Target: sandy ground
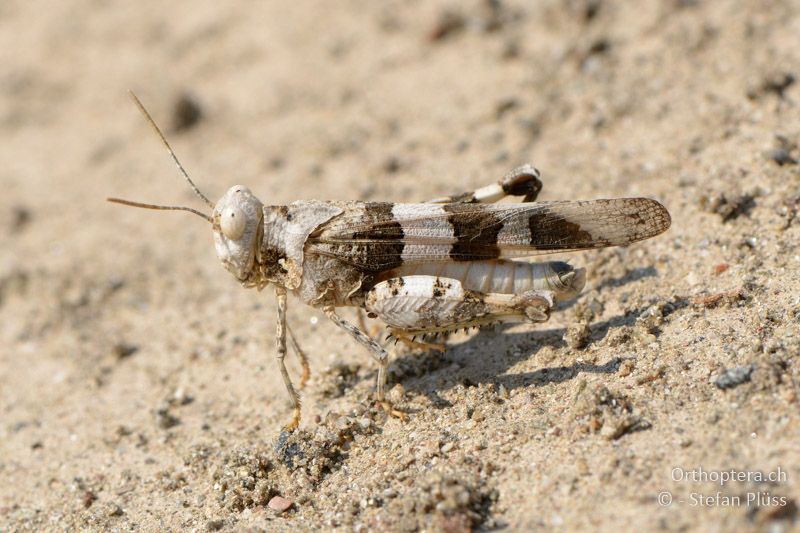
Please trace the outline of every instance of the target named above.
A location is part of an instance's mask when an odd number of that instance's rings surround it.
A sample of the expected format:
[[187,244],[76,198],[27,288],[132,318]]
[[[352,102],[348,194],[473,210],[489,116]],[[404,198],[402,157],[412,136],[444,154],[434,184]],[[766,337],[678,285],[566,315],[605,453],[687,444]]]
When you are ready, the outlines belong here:
[[[411,1],[177,2],[89,0],[43,3],[6,0],[0,4],[0,511],[0,530],[348,530],[431,531],[566,529],[637,530],[785,530],[798,527],[800,498],[799,438],[800,204],[800,5],[789,1],[645,1],[433,2]],[[266,204],[307,198],[415,201],[465,191],[493,181],[517,164],[532,162],[543,172],[545,200],[648,195],[666,204],[674,219],[669,233],[625,249],[573,254],[569,260],[590,270],[587,291],[545,324],[454,335],[444,355],[395,349],[391,373],[392,397],[412,415],[407,423],[387,418],[368,402],[376,373],[368,354],[313,310],[290,302],[290,319],[313,363],[300,432],[281,440],[280,429],[292,414],[273,358],[275,306],[271,291],[243,290],[216,260],[208,226],[191,214],[144,211],[107,204],[106,196],[201,207],[126,96],[133,88],[164,127],[198,186],[214,199],[235,183],[247,184]],[[713,482],[719,472],[733,470],[751,478]]]

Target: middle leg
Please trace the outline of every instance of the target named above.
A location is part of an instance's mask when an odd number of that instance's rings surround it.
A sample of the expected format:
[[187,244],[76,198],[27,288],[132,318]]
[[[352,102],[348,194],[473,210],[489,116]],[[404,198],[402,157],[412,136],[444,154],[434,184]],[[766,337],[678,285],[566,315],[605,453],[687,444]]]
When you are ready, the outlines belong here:
[[387,378],[387,372],[389,361],[389,355],[383,347],[356,326],[338,316],[333,306],[324,309],[325,313],[332,322],[352,336],[356,341],[369,349],[372,356],[379,365],[377,378],[376,393],[376,399],[382,407],[389,415],[405,420],[406,414],[397,410],[386,400],[385,393]]
[[292,347],[299,359],[302,367],[302,372],[300,380],[299,387],[302,391],[307,383],[311,372],[308,358],[304,350],[302,350],[292,330],[286,321],[285,327],[288,334],[288,338]]

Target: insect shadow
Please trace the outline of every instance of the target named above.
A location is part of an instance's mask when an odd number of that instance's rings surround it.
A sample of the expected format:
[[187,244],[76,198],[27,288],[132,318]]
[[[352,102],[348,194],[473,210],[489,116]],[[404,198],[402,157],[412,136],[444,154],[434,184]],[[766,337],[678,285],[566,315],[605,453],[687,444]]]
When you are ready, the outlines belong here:
[[[606,278],[591,289],[599,291],[610,288],[618,288],[643,279],[658,276],[658,271],[654,266],[638,267],[628,271],[624,275],[614,278]],[[558,302],[552,312],[562,312],[572,308],[581,300],[578,299],[573,299],[562,302]]]
[[656,277],[658,273],[657,269],[651,265],[646,267],[635,268],[629,271],[624,275],[616,278],[605,279],[594,288],[599,291],[608,288],[614,288],[623,286],[645,278]]
[[[450,402],[440,396],[437,391],[446,390],[459,384],[474,386],[480,383],[487,383],[496,387],[503,386],[508,390],[533,386],[537,387],[568,381],[583,373],[615,374],[625,358],[616,356],[601,364],[583,362],[542,368],[530,372],[508,373],[519,362],[533,359],[541,349],[547,346],[557,349],[567,347],[564,337],[567,329],[561,328],[518,332],[506,331],[514,325],[507,325],[493,331],[484,329],[461,343],[448,346],[448,353],[442,354],[432,351],[421,354],[408,353],[396,358],[390,368],[390,377],[393,383],[403,383],[406,389],[427,396],[434,407],[443,408],[453,406]],[[605,338],[611,330],[624,326],[632,326],[647,307],[643,307],[591,324],[590,345]],[[580,352],[575,351],[575,358],[579,357]]]

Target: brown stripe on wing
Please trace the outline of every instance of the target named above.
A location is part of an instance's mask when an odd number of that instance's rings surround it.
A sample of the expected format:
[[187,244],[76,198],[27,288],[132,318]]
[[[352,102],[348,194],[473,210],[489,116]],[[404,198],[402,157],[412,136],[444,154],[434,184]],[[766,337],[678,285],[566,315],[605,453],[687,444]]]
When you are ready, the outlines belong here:
[[451,246],[449,257],[457,261],[472,261],[482,259],[491,259],[500,257],[501,251],[498,245],[498,236],[504,225],[502,218],[498,213],[488,210],[476,210],[474,205],[457,203],[443,205],[444,211],[448,213],[447,220],[452,227],[455,241]]
[[529,246],[542,251],[565,251],[627,245],[659,234],[669,228],[671,221],[668,211],[657,201],[644,198],[623,198],[614,199],[574,202],[554,202],[542,205],[542,209],[528,215],[528,229],[530,233]]
[[575,247],[592,247],[596,241],[590,233],[582,229],[580,224],[573,222],[548,210],[533,214],[528,217],[529,239],[529,244],[536,249],[556,249],[566,244]]
[[392,214],[393,203],[379,202],[353,203],[347,210],[324,225],[308,238],[305,253],[322,255],[335,258],[369,272],[376,272],[398,267],[403,263],[402,256],[405,247],[403,230],[399,222],[395,220]]
[[402,255],[404,247],[402,227],[399,222],[395,221],[392,212],[393,204],[382,202],[369,202],[364,204],[363,224],[371,229],[353,232],[352,237],[355,241],[361,241],[364,246],[364,259],[358,263],[371,271],[378,271],[396,267],[402,264]]

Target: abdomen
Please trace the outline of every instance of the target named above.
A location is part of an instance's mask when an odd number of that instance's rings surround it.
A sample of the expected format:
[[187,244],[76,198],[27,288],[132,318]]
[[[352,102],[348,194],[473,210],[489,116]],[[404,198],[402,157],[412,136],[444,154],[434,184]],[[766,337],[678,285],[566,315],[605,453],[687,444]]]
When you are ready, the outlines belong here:
[[546,290],[553,291],[556,300],[564,300],[577,296],[585,285],[585,269],[575,269],[566,263],[557,261],[533,263],[507,260],[488,260],[482,261],[429,263],[401,266],[380,276],[381,280],[404,276],[423,275],[458,280],[465,289],[484,293],[517,294],[533,290]]

